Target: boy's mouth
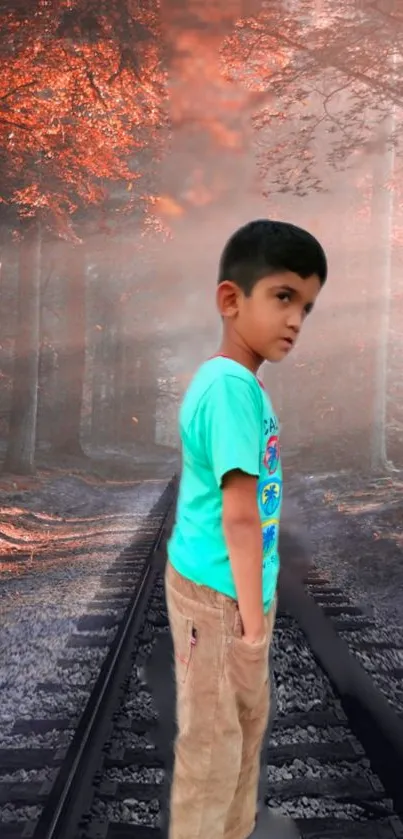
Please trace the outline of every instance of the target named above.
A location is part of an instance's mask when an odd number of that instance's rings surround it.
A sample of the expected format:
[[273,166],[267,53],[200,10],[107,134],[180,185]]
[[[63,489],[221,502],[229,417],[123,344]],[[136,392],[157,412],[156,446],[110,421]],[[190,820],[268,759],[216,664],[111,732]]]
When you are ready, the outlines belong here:
[[291,349],[292,348],[294,344],[294,340],[292,338],[288,337],[283,337],[279,339],[283,344],[287,346]]

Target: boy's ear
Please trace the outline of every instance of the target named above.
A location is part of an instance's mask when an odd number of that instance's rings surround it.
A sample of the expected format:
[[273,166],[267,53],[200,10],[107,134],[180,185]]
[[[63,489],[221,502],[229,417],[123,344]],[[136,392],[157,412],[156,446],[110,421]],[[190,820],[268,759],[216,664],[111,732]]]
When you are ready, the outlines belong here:
[[230,281],[222,281],[217,288],[216,297],[217,307],[222,318],[233,318],[238,314],[241,291],[239,287],[234,283]]

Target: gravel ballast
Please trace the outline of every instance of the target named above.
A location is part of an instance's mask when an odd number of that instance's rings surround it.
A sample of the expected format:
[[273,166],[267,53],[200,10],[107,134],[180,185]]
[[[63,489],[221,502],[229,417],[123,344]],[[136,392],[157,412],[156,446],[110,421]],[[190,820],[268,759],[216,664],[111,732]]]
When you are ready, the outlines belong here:
[[[360,756],[359,744],[346,725],[300,725],[290,728],[275,727],[271,737],[269,762],[267,768],[267,796],[275,785],[298,780],[298,790],[286,797],[274,790],[270,803],[280,815],[303,819],[328,817],[348,821],[368,821],[370,811],[364,803],[339,801],[336,794],[320,795],[321,781],[350,782],[354,790],[354,782],[375,781],[368,759]],[[273,643],[274,674],[276,685],[278,716],[301,712],[305,716],[309,711],[334,712],[341,708],[331,686],[306,644],[305,637],[294,621],[279,617]],[[146,619],[137,659],[133,664],[127,692],[123,697],[120,712],[105,750],[110,762],[129,749],[143,749],[147,751],[153,748],[152,731],[144,736],[131,732],[130,723],[136,720],[153,720],[156,716],[155,704],[142,677],[142,665],[155,644],[156,630]],[[32,708],[42,707],[34,716],[77,715],[77,708],[82,707],[96,670],[91,667],[94,661],[98,669],[102,657],[99,649],[94,650],[94,659],[88,650],[79,650],[78,664],[68,670],[58,665],[57,658],[74,659],[75,649],[69,648],[58,652],[45,676],[41,674],[35,682],[59,682],[60,691],[47,693],[43,690],[37,691],[26,714],[32,715]],[[141,801],[128,797],[121,801],[104,801],[101,796],[94,799],[90,815],[95,819],[156,827],[159,809],[159,800]],[[163,780],[163,770],[128,766],[121,768],[108,766],[101,780],[107,781],[161,784]],[[44,735],[18,735],[11,746],[40,745],[68,741],[72,728],[62,732],[49,732]],[[33,817],[35,808],[14,808],[0,808],[0,821],[15,821]],[[0,717],[0,736],[8,748],[13,738],[9,728],[12,720]],[[295,751],[288,750],[289,759],[284,759],[280,766],[275,765],[275,748],[296,747]],[[153,592],[153,611],[158,615],[162,584],[158,583]],[[305,781],[316,781],[310,795],[298,794]],[[350,752],[340,749],[341,744],[351,745],[351,759],[342,759]],[[384,656],[384,661],[395,664],[400,658]],[[321,755],[318,745],[323,745],[323,758],[310,757],[308,753]],[[387,811],[387,802],[380,797],[379,806]],[[75,712],[68,702],[70,695],[75,698]],[[37,781],[40,774],[35,772],[30,778]],[[296,753],[304,757],[290,759]],[[113,635],[115,630],[106,630]]]
[[[351,760],[322,760],[308,756],[303,759],[286,760],[279,766],[272,763],[269,755],[267,770],[267,794],[270,807],[274,807],[279,815],[295,818],[321,818],[330,817],[356,821],[367,819],[367,813],[360,804],[340,802],[328,796],[320,798],[320,781],[332,781],[346,784],[374,780],[368,758],[356,756]],[[273,639],[273,667],[277,687],[279,716],[300,710],[305,714],[309,710],[340,712],[340,705],[326,677],[320,669],[307,646],[303,635],[294,621],[280,618]],[[129,731],[131,723],[136,720],[148,721],[157,717],[152,696],[138,675],[138,668],[135,661],[127,693],[123,699],[117,727],[109,741],[107,753],[113,762],[113,754],[123,755],[126,750],[143,748],[147,751],[153,747],[152,732],[140,736]],[[270,743],[270,751],[274,756],[276,747],[327,745],[331,756],[333,744],[348,743],[359,752],[359,744],[346,725],[303,726],[297,725],[291,728],[274,727]],[[92,818],[130,824],[141,824],[155,827],[158,821],[159,803],[156,790],[153,800],[143,801],[128,797],[120,801],[96,799],[91,810]],[[160,785],[163,781],[164,773],[160,768],[130,766],[108,767],[103,776],[103,781]],[[303,785],[305,781],[317,781],[318,785],[314,795],[294,797],[270,796],[271,787],[298,780]],[[152,644],[140,644],[139,652],[142,658],[149,654]]]
[[[0,645],[1,653],[0,680],[1,695],[0,714],[0,747],[12,747],[11,729],[15,720],[22,717],[78,717],[108,648],[81,649],[65,646],[71,635],[77,634],[76,623],[86,612],[88,603],[99,591],[104,572],[110,567],[124,548],[130,544],[152,508],[158,500],[167,484],[166,480],[146,482],[110,489],[102,494],[96,489],[86,487],[82,501],[83,519],[88,519],[90,512],[96,519],[96,533],[79,552],[76,548],[69,557],[61,559],[43,572],[40,558],[21,576],[7,578],[0,583],[1,613]],[[60,685],[60,692],[50,694],[38,688],[38,684],[54,681]],[[100,628],[95,635],[105,637],[106,644],[111,642],[117,630]],[[77,660],[77,665],[70,670],[58,667],[58,658]],[[71,514],[76,521],[80,516],[80,492]],[[33,744],[34,739],[30,736],[24,739],[27,746]],[[19,736],[19,746],[23,746],[24,738]],[[85,632],[79,634],[89,637],[94,633]],[[80,664],[85,660],[86,665],[83,669]],[[64,513],[64,520],[68,519],[68,513]],[[131,576],[130,585],[136,581]]]
[[[398,480],[365,478],[345,472],[339,475],[322,475],[300,476],[290,473],[288,477],[289,494],[301,518],[306,524],[311,544],[310,549],[316,570],[328,577],[328,584],[319,588],[339,587],[347,603],[360,607],[364,616],[344,615],[354,630],[340,631],[340,636],[396,712],[403,715],[403,685],[401,676],[392,674],[392,667],[402,667],[402,651],[359,650],[360,642],[384,642],[403,647],[403,544],[401,524],[403,520],[402,485]],[[360,629],[360,624],[369,618],[375,626]],[[315,586],[308,586],[311,591],[315,592]]]

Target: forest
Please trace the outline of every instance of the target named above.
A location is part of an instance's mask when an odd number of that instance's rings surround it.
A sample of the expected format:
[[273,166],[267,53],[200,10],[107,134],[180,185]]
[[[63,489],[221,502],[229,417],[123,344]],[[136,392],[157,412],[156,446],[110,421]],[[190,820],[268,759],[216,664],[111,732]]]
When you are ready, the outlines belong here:
[[182,392],[199,361],[215,350],[218,326],[212,303],[217,257],[227,235],[246,215],[293,217],[325,241],[331,268],[328,296],[303,345],[284,370],[265,373],[284,426],[285,449],[307,470],[353,467],[384,472],[403,468],[403,382],[401,360],[403,347],[402,202],[403,12],[399,0],[228,0],[187,0],[6,0],[0,10],[2,72],[0,78],[0,450],[5,475],[30,475],[42,462],[81,462],[102,450],[173,449],[176,445],[176,410]]

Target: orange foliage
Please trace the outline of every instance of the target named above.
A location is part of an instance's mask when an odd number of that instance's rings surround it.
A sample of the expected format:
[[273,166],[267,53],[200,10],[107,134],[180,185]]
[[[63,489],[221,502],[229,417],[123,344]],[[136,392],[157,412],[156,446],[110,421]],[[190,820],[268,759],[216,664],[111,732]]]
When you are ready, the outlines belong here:
[[223,73],[220,51],[227,32],[231,30],[241,11],[241,3],[236,0],[230,3],[221,3],[216,0],[207,0],[202,4],[194,0],[188,3],[185,8],[173,0],[162,0],[162,15],[169,57],[170,75],[173,82],[170,88],[170,119],[175,129],[185,124],[194,126],[197,132],[201,127],[224,147],[233,147],[234,137],[229,123],[232,118],[236,118],[244,103],[244,93],[235,86],[229,84]]
[[[94,30],[91,38],[80,37],[75,29],[66,30],[64,15],[82,11],[83,0],[33,0],[33,15],[14,10],[0,12],[0,29],[3,39],[2,52],[9,58],[3,61],[0,79],[0,172],[1,176],[0,201],[17,207],[19,215],[27,217],[40,214],[47,220],[63,228],[71,214],[81,206],[98,202],[106,197],[106,181],[123,181],[127,183],[126,203],[135,202],[135,193],[130,189],[140,176],[131,161],[135,153],[144,146],[152,130],[161,122],[161,92],[164,85],[159,63],[158,28],[155,12],[139,10],[129,3],[135,23],[149,34],[141,43],[133,45],[137,61],[126,61],[121,38],[114,32],[113,1],[101,19],[102,26]],[[141,60],[141,78],[136,68]]]
[[[181,207],[186,217],[190,210],[198,210],[200,218],[231,199],[235,186],[233,169],[240,165],[244,178],[245,162],[242,158],[248,151],[250,140],[246,118],[250,102],[250,91],[229,79],[222,55],[223,45],[242,15],[243,5],[240,0],[206,0],[202,3],[192,0],[185,4],[175,0],[161,0],[161,11],[164,39],[166,45],[169,116],[171,130],[169,164],[165,169],[164,194]],[[156,209],[172,228],[173,220],[183,214],[172,212],[172,203],[165,202],[157,204]]]
[[[250,10],[227,40],[223,55],[229,78],[243,83],[255,96],[256,111],[253,116],[259,167],[265,194],[271,198],[274,192],[291,192],[302,197],[329,187],[331,173],[349,165],[353,155],[359,160],[373,153],[383,153],[388,139],[384,124],[393,104],[400,109],[403,105],[402,90],[403,18],[400,0],[360,3],[355,0],[301,0],[296,4],[263,2],[254,15]],[[393,141],[401,149],[400,128],[394,132]]]
[[155,205],[159,212],[163,215],[174,217],[179,217],[183,215],[184,211],[180,204],[171,197],[167,195],[162,195],[155,199]]

